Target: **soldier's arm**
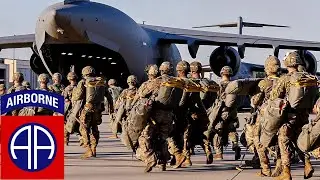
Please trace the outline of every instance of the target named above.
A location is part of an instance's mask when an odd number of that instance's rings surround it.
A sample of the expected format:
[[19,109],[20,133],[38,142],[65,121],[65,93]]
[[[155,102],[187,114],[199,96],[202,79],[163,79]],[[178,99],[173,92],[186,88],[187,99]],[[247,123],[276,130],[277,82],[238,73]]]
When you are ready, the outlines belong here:
[[285,96],[287,84],[288,84],[287,80],[287,76],[285,75],[283,76],[281,76],[278,81],[275,87],[276,88],[273,88],[270,94],[270,100],[274,100],[278,98],[283,98]]
[[251,105],[254,109],[255,108],[260,105],[262,104],[263,100],[265,97],[265,92],[264,94],[267,85],[265,80],[261,80],[258,85],[258,90],[257,95],[256,93],[253,97],[252,95],[251,101]]
[[85,88],[85,81],[83,80],[81,80],[73,90],[72,101],[82,100],[80,99],[84,98]]
[[187,100],[190,94],[189,92],[183,91],[182,97],[179,103],[179,107],[185,106],[187,104]]

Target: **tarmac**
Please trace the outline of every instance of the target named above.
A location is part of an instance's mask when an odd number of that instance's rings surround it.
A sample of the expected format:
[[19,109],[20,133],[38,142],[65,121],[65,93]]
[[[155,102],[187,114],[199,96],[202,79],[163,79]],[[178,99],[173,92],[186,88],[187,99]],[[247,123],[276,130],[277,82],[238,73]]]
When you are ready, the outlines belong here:
[[[235,161],[234,158],[234,153],[231,149],[231,144],[224,151],[224,159],[219,161],[215,161],[208,166],[205,161],[205,156],[201,146],[196,146],[195,153],[191,158],[193,164],[192,167],[175,169],[174,169],[167,165],[167,171],[161,172],[156,166],[151,173],[144,173],[144,164],[136,159],[134,154],[123,145],[119,139],[108,139],[107,137],[111,135],[108,118],[108,115],[103,115],[103,123],[99,126],[100,136],[100,141],[97,150],[97,157],[84,160],[80,159],[80,157],[84,152],[86,150],[78,146],[77,136],[71,135],[71,141],[68,146],[65,147],[65,179],[70,180],[100,180],[116,179],[135,180],[137,179],[142,180],[146,179],[151,180],[180,179],[187,180],[201,180],[205,179],[226,180],[272,179],[274,178],[259,177],[256,175],[259,170],[246,167],[240,172],[235,168],[241,164],[241,160]],[[292,171],[293,179],[298,180],[303,179],[303,170],[304,164],[301,162],[292,166]],[[315,172],[312,180],[320,180],[320,162],[313,159],[312,162],[315,168]],[[238,130],[240,136],[244,123],[244,117],[248,116],[248,113],[239,113],[239,117],[241,126]],[[253,157],[248,151],[245,156],[244,160],[249,160]],[[242,147],[242,155],[246,152],[246,148]]]

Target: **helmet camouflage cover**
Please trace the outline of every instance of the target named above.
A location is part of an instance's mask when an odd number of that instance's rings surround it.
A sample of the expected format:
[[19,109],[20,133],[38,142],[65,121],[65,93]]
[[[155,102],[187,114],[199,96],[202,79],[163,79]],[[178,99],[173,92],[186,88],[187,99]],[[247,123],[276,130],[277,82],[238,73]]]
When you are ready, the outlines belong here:
[[221,69],[220,74],[223,75],[233,75],[233,72],[230,66],[225,66]]
[[16,72],[15,74],[14,72],[13,79],[14,81],[23,82],[24,80],[24,75],[22,73],[18,72]]
[[0,90],[3,90],[1,91],[6,90],[6,88],[4,84],[0,84]]
[[170,74],[173,73],[173,65],[168,61],[166,61],[162,63],[159,69],[160,71],[166,74]]
[[110,79],[108,82],[109,87],[111,85],[116,85],[116,80],[114,79]]
[[190,70],[190,64],[186,61],[181,61],[177,63],[176,70],[179,71],[189,72]]
[[94,68],[91,66],[87,66],[83,68],[82,71],[82,75],[88,75],[96,73],[95,72]]
[[265,72],[268,74],[273,73],[277,73],[281,65],[280,60],[275,56],[270,55],[266,60],[265,63]]
[[38,78],[38,82],[42,82],[47,83],[49,82],[49,76],[47,74],[43,73],[44,74],[40,74]]
[[52,80],[56,80],[61,81],[62,79],[62,75],[59,73],[54,73],[52,76]]
[[158,66],[156,64],[152,64],[147,66],[148,70],[147,73],[148,75],[152,75],[156,76],[159,72]]
[[136,85],[137,81],[137,77],[133,75],[130,75],[127,79],[127,83],[135,83]]
[[292,67],[304,64],[302,62],[302,60],[299,54],[295,51],[293,52],[291,52],[287,53],[284,59],[284,65],[287,67]]
[[195,61],[191,63],[190,66],[190,71],[193,72],[201,73],[202,69],[202,64],[200,62],[196,61]]
[[67,76],[68,81],[69,80],[72,80],[77,79],[77,76],[75,72],[69,72]]

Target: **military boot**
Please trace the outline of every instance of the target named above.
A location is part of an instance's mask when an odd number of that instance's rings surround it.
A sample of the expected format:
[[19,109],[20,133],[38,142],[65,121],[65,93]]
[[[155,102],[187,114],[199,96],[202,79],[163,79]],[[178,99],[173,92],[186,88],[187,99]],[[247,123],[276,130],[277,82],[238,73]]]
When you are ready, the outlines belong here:
[[186,157],[186,158],[182,165],[184,167],[188,167],[192,166],[192,163],[190,157]]
[[170,161],[170,166],[174,166],[176,164],[176,160],[175,156],[172,156],[171,160]]
[[212,164],[213,160],[213,156],[211,152],[210,152],[206,154],[206,164]]
[[270,177],[271,175],[271,170],[268,159],[264,158],[266,159],[264,159],[261,161],[260,162],[261,168],[262,168],[261,170],[257,175],[261,177]]
[[144,171],[146,173],[151,172],[153,167],[154,167],[158,164],[154,161],[153,162],[149,162],[146,167]]
[[160,171],[166,171],[166,164],[160,164],[159,167]]
[[179,153],[178,152],[175,156],[176,163],[175,164],[173,167],[173,168],[177,168],[181,167],[181,165],[185,162],[186,158],[183,154]]
[[92,157],[96,157],[96,146],[91,146],[92,156]]
[[314,172],[314,170],[309,159],[307,159],[305,160],[304,175],[304,179],[308,179],[312,177]]
[[214,157],[215,160],[222,160],[223,159],[223,155],[221,154],[215,154]]
[[251,159],[253,160],[245,160],[245,165],[251,167],[253,167],[253,169],[260,169],[260,161],[258,157],[256,156],[255,156]]
[[275,180],[292,180],[291,172],[290,167],[286,166],[283,166],[283,170],[280,176],[276,177]]
[[273,171],[271,176],[273,177],[277,177],[280,176],[280,175],[282,171],[281,159],[279,159],[281,158],[277,159],[276,163],[276,167],[275,167],[274,171]]
[[92,157],[93,155],[92,151],[90,147],[85,148],[87,149],[85,153],[81,156],[81,159],[84,159]]

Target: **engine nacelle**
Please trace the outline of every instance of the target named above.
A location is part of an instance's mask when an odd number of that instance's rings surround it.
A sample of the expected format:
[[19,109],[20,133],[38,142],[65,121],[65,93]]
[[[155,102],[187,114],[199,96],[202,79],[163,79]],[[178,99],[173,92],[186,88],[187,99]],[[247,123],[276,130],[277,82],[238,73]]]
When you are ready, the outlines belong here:
[[216,75],[220,77],[220,72],[223,66],[229,66],[232,68],[233,72],[233,76],[236,75],[239,69],[241,61],[241,59],[238,52],[233,48],[231,47],[218,47],[211,53],[209,61],[211,69]]
[[304,62],[305,63],[306,71],[312,74],[316,74],[317,70],[317,61],[315,57],[311,52],[307,51],[301,51],[299,52],[300,56]]

